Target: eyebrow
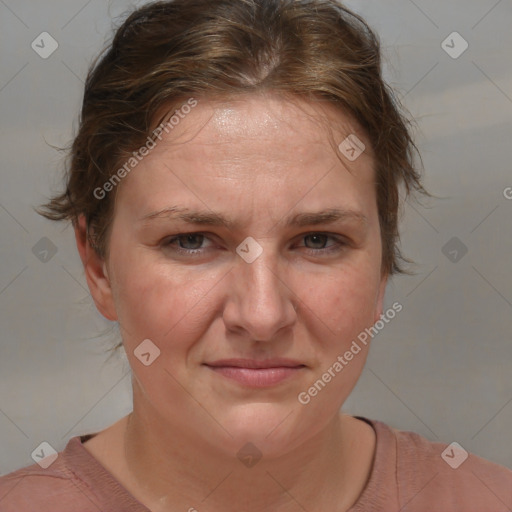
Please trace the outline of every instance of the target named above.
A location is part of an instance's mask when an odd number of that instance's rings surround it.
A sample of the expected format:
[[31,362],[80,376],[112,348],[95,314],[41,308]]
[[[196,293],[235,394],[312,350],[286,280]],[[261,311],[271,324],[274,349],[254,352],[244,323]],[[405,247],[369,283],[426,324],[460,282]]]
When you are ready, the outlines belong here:
[[[158,211],[152,212],[140,218],[139,222],[146,222],[159,219],[176,219],[187,223],[199,225],[205,225],[217,227],[225,227],[231,230],[236,227],[236,222],[220,214],[212,212],[190,210],[189,208],[169,207]],[[301,227],[310,225],[329,224],[337,222],[349,222],[362,224],[366,228],[369,223],[368,218],[361,212],[353,210],[334,208],[330,208],[325,210],[314,212],[304,212],[287,216],[284,221],[284,225]]]

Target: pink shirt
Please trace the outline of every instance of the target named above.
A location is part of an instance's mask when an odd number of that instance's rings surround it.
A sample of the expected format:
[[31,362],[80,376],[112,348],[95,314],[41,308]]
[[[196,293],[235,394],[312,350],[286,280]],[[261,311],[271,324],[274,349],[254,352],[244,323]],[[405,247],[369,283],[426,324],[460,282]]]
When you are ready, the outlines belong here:
[[[433,443],[416,433],[394,430],[382,422],[360,418],[369,423],[376,431],[376,449],[374,462],[368,482],[357,502],[348,512],[510,512],[512,508],[512,471],[471,454],[457,469],[451,468],[461,462],[463,453],[458,447],[447,448],[447,444]],[[0,478],[0,512],[150,512],[147,508],[134,499],[126,490],[83,446],[79,436],[70,439],[66,447],[46,470],[36,464],[16,471]]]

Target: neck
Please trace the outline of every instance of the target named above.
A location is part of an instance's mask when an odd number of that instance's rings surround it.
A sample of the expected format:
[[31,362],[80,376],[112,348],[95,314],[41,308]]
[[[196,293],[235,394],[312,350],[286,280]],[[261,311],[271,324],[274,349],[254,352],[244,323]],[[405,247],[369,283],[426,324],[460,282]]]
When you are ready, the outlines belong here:
[[176,510],[199,511],[203,510],[218,511],[233,510],[286,512],[298,509],[344,511],[349,509],[356,501],[368,479],[373,458],[375,440],[373,430],[370,426],[349,416],[338,414],[324,428],[292,450],[269,459],[264,456],[255,463],[257,456],[254,448],[245,446],[246,457],[240,457],[221,446],[194,434],[191,429],[178,425],[172,425],[140,403],[134,395],[134,411],[123,424],[123,449],[116,475],[135,498],[155,512]]

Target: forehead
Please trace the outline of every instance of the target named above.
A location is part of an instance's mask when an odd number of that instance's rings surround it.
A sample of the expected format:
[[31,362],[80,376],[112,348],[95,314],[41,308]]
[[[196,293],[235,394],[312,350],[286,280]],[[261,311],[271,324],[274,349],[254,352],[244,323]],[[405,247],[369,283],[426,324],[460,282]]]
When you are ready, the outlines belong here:
[[[318,163],[337,160],[339,165],[349,172],[356,170],[362,179],[369,177],[361,167],[374,169],[374,156],[370,143],[361,127],[354,118],[345,111],[325,100],[308,100],[295,96],[285,96],[273,91],[265,91],[258,93],[237,94],[228,98],[217,97],[193,98],[194,107],[178,108],[171,113],[164,106],[155,117],[154,130],[160,123],[161,136],[158,145],[146,162],[159,156],[187,161],[202,158],[205,164],[213,158],[220,164],[224,158],[227,165],[218,171],[233,169],[237,160],[251,159],[254,163],[251,171],[254,175],[278,167],[282,163],[307,165],[308,161]],[[340,146],[348,137],[351,142],[354,138],[364,142],[365,149],[361,159],[365,166],[358,165],[346,158]],[[240,174],[244,169],[238,168]],[[182,104],[190,103],[190,99]],[[263,159],[264,164],[258,164]]]
[[[366,203],[375,203],[373,160],[370,144],[355,120],[326,101],[309,101],[297,98],[292,101],[276,94],[250,94],[227,99],[196,98],[194,108],[176,109],[172,126],[167,122],[170,117],[163,108],[156,120],[163,118],[168,130],[162,133],[155,147],[141,162],[122,185],[128,189],[123,193],[132,207],[147,213],[169,206],[178,194],[190,196],[195,203],[229,207],[238,207],[233,194],[237,192],[246,194],[245,211],[250,216],[249,202],[260,211],[270,206],[276,211],[277,206],[271,196],[275,194],[283,208],[288,209],[301,197],[308,196],[311,208],[321,208],[325,197],[333,208],[336,198],[352,200],[351,209]],[[355,135],[365,144],[365,150],[354,162],[346,158],[338,146],[348,137]]]
[[[317,99],[307,100],[297,96],[285,96],[273,91],[265,91],[257,93],[238,94],[227,98],[195,98],[197,106],[187,113],[173,116],[176,123],[172,128],[172,134],[163,142],[171,146],[187,140],[197,144],[205,143],[209,145],[219,143],[240,142],[240,140],[268,143],[268,149],[275,145],[276,139],[286,141],[287,146],[303,146],[305,137],[310,147],[318,145],[325,146],[329,141],[328,134],[337,145],[349,135],[357,133],[360,138],[366,138],[361,127],[354,118],[345,111],[325,100]],[[370,145],[366,144],[366,154],[373,157]],[[165,117],[166,107],[160,110],[161,117]]]

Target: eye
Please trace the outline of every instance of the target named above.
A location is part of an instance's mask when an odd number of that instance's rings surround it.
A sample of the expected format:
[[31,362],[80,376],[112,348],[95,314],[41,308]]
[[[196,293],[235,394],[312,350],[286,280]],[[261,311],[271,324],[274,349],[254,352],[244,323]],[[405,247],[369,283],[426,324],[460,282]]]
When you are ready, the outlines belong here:
[[[337,252],[343,249],[348,243],[340,237],[324,233],[312,233],[303,236],[303,239],[306,243],[306,248],[310,249],[310,253],[318,254],[319,253],[328,253]],[[327,246],[329,240],[335,241]]]
[[[213,242],[203,233],[182,233],[164,239],[161,245],[164,250],[180,255],[189,256],[198,256],[205,255],[206,252],[213,247]],[[301,236],[306,245],[298,245],[303,248],[310,254],[315,256],[332,254],[342,250],[349,244],[341,237],[325,233],[311,233]],[[210,245],[203,245],[209,240]]]
[[186,234],[181,234],[165,239],[162,244],[165,249],[174,251],[183,254],[200,254],[204,253],[206,248],[203,246],[203,242],[209,239],[202,233],[184,233]]

